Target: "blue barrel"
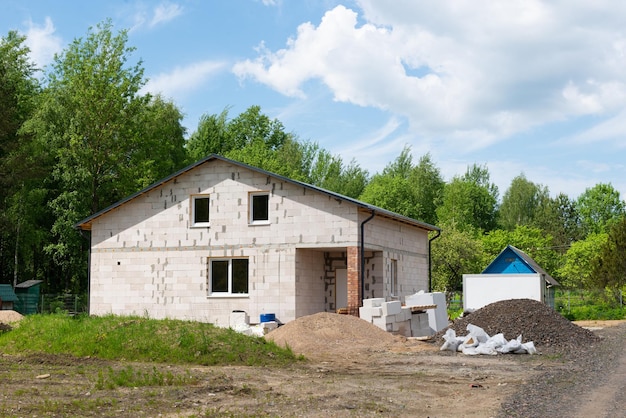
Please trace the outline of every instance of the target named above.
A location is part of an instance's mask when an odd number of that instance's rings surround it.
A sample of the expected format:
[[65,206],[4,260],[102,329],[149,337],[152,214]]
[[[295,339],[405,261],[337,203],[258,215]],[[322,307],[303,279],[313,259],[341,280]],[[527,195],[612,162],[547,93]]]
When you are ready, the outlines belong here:
[[267,313],[263,314],[260,314],[260,322],[262,323],[275,321],[276,319],[276,317],[274,313]]

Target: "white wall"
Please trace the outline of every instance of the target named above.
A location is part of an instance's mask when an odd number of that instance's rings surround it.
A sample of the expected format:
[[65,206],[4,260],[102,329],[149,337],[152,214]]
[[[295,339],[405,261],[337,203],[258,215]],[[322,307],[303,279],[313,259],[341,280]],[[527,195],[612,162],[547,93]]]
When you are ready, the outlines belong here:
[[[261,313],[275,313],[280,320],[287,322],[300,316],[326,310],[324,252],[340,252],[359,245],[360,224],[370,215],[351,203],[220,160],[213,160],[138,196],[92,221],[91,235],[90,314],[146,315],[156,318],[192,319],[228,326],[232,310],[244,310],[254,322]],[[428,235],[424,230],[379,216],[366,223],[365,242],[369,253],[390,250],[398,260],[400,289],[407,294],[426,289],[428,278]],[[209,295],[208,259],[212,257],[244,257],[249,259],[250,280],[248,295]],[[270,193],[270,222],[265,225],[252,225],[248,222],[249,192],[266,191]],[[210,226],[196,227],[191,224],[190,195],[208,194],[210,198]],[[366,282],[371,284],[366,294],[378,295],[383,292],[383,258],[369,259]]]
[[478,309],[491,303],[503,300],[525,298],[543,302],[543,280],[539,274],[483,274],[471,275],[467,274],[463,276],[463,296],[464,310],[471,309]]

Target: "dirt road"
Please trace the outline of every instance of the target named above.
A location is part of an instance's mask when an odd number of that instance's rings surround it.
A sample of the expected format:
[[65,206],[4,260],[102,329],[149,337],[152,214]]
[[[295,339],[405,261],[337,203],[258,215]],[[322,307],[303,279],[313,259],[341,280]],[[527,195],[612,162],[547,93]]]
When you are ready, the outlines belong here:
[[[384,349],[355,344],[350,347],[336,345],[328,352],[320,351],[306,362],[285,368],[199,367],[104,361],[96,359],[33,355],[0,355],[0,417],[30,416],[167,417],[239,416],[272,417],[356,417],[404,416],[421,417],[599,416],[614,417],[625,416],[623,409],[625,388],[623,347],[626,340],[626,325],[595,330],[604,339],[592,350],[572,356],[556,354],[525,355],[472,356],[440,351],[438,345],[411,340],[399,341]],[[172,376],[180,383],[123,387],[115,385],[113,377],[129,370],[136,374]]]

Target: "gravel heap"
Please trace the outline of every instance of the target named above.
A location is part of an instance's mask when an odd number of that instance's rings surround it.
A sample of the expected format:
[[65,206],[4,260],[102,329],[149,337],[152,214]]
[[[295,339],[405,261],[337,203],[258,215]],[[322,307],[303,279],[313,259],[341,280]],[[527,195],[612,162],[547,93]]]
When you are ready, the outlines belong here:
[[481,327],[490,337],[501,332],[508,341],[522,335],[523,342],[532,341],[538,348],[569,349],[575,347],[582,347],[597,342],[599,338],[591,331],[575,325],[542,302],[528,299],[512,299],[493,303],[455,320],[450,326],[434,334],[433,341],[437,343],[444,343],[443,336],[448,329],[452,327],[458,336],[464,336],[468,334],[467,325],[471,324]]

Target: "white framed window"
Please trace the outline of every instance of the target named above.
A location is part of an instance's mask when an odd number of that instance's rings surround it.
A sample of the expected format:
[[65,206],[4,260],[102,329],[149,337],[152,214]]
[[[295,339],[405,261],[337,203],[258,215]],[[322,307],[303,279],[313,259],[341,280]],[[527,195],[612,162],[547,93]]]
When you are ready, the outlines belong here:
[[209,214],[210,210],[210,199],[209,195],[192,195],[190,198],[190,211],[191,227],[206,227],[210,226],[210,218]]
[[210,258],[209,261],[208,287],[210,296],[243,295],[247,295],[249,287],[249,278],[248,267],[249,263],[247,258]]
[[269,199],[270,195],[269,192],[255,192],[249,194],[249,220],[250,224],[269,224],[270,219],[269,216]]
[[393,296],[398,296],[399,289],[398,288],[398,273],[397,260],[393,259],[391,260],[390,261],[390,294]]

